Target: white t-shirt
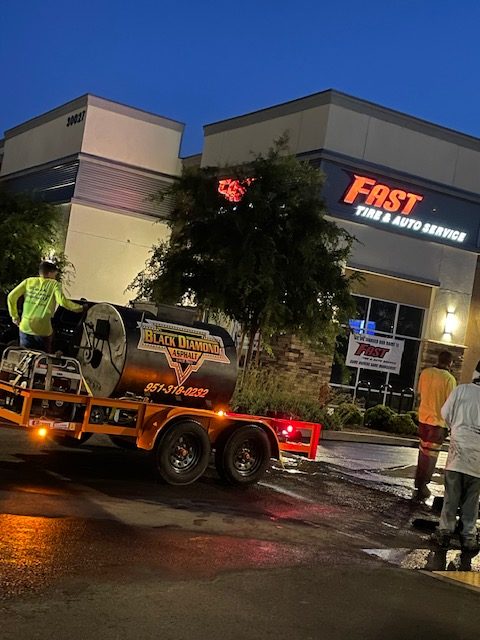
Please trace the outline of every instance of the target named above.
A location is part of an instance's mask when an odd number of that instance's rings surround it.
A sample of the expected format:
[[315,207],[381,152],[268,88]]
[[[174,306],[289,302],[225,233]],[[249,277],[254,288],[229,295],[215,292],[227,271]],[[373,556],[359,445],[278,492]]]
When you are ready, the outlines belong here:
[[480,385],[470,383],[460,385],[451,393],[441,410],[442,415],[451,431],[450,436],[450,443],[446,467],[449,470],[467,474],[476,477],[480,477]]

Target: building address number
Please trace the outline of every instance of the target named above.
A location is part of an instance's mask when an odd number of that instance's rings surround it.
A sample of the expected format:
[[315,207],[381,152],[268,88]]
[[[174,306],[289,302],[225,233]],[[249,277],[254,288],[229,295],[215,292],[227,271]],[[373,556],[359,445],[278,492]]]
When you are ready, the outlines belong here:
[[81,122],[85,119],[86,110],[84,110],[80,112],[68,117],[66,125],[67,127],[72,126]]

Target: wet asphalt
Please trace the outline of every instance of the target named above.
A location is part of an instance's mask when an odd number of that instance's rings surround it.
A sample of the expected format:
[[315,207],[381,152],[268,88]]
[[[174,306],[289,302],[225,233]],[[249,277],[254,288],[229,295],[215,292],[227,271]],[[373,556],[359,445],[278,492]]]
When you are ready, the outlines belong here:
[[[212,469],[201,481],[187,487],[170,487],[153,482],[144,454],[124,451],[111,446],[107,438],[94,437],[80,449],[65,449],[51,443],[31,441],[23,432],[0,431],[0,638],[70,638],[195,638],[403,638],[416,634],[428,638],[479,637],[478,593],[434,578],[429,571],[454,567],[466,569],[459,551],[441,555],[430,544],[426,532],[412,526],[417,519],[436,520],[428,507],[415,507],[408,499],[417,452],[399,447],[328,442],[320,447],[316,463],[296,458],[287,460],[284,468],[276,465],[261,484],[244,491],[222,485]],[[472,557],[468,568],[479,569],[477,557]],[[441,471],[434,490],[441,493]]]

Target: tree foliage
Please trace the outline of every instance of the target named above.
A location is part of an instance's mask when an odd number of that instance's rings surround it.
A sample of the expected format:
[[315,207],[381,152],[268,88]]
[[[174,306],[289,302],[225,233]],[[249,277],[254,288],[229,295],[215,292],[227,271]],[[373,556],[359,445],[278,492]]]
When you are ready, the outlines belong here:
[[[0,293],[8,292],[12,287],[25,278],[37,273],[40,261],[50,256],[57,248],[57,239],[61,224],[60,215],[54,206],[44,202],[35,200],[25,194],[14,194],[0,188]],[[63,254],[58,254],[59,268],[63,269],[68,264]]]
[[[170,241],[155,246],[144,271],[139,274],[131,286],[141,298],[162,302],[188,301],[223,313],[239,322],[250,339],[260,330],[263,338],[277,332],[287,331],[313,340],[320,344],[328,337],[329,343],[335,333],[331,329],[353,312],[354,304],[350,292],[350,282],[343,269],[353,241],[351,236],[328,218],[321,197],[322,175],[318,169],[288,153],[285,140],[279,140],[267,154],[257,156],[246,166],[217,168],[185,168],[181,177],[165,194],[157,194],[157,198],[172,197],[174,204],[170,224],[172,232]],[[230,201],[218,190],[219,176],[238,180],[244,195],[238,202]]]

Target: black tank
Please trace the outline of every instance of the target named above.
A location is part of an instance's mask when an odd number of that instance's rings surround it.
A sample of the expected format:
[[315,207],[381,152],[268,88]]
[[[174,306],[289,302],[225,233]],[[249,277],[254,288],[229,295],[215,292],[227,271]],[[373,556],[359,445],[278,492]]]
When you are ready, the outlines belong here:
[[79,357],[84,376],[94,396],[103,397],[122,397],[130,393],[142,396],[147,395],[154,402],[195,407],[214,408],[227,405],[233,394],[237,376],[237,362],[235,345],[227,331],[216,325],[195,322],[178,324],[148,312],[101,303],[93,305],[89,310],[85,322]]

